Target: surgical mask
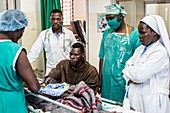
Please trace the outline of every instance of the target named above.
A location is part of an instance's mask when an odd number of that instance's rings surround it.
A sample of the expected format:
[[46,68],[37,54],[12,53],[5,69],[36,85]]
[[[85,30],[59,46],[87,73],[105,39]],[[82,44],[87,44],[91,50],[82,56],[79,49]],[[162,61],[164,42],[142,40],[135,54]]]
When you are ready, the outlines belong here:
[[118,23],[118,17],[116,17],[113,19],[108,21],[108,25],[113,29],[115,30],[120,26],[121,22],[120,20]]

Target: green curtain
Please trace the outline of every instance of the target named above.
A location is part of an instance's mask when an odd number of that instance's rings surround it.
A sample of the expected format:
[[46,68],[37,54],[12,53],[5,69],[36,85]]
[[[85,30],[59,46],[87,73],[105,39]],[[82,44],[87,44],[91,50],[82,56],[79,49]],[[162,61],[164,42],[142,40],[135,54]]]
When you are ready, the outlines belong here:
[[[50,27],[51,26],[50,21],[50,12],[54,9],[60,9],[61,11],[61,7],[60,0],[40,0],[41,14],[41,24],[42,30],[44,30]],[[44,51],[44,53],[45,65],[46,65],[46,56],[45,58],[46,54]],[[46,66],[45,66],[45,70],[46,70]]]
[[51,26],[49,18],[50,18],[50,12],[54,9],[60,9],[61,11],[61,7],[60,0],[40,0],[41,8],[41,18],[42,30],[44,30],[50,27]]

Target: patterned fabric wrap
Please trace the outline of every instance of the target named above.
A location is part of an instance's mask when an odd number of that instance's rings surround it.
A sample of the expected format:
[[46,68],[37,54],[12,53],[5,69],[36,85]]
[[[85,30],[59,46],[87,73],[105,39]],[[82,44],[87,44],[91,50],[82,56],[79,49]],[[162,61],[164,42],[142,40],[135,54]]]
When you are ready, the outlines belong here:
[[77,85],[72,85],[68,90],[62,97],[63,98],[56,100],[58,101],[69,106],[79,110],[83,112],[94,113],[98,113],[98,109],[102,107],[102,102],[99,98],[98,99],[95,95],[94,91],[89,87],[82,81]]
[[106,9],[106,15],[109,14],[119,14],[117,15],[122,14],[124,16],[126,16],[127,13],[124,9],[124,7],[117,4],[112,4],[110,5],[105,7]]

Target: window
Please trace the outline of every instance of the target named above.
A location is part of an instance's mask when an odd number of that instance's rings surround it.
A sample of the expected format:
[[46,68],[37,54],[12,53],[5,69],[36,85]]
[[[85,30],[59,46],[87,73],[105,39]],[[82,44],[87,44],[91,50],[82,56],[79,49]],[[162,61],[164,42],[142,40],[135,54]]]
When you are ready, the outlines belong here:
[[74,17],[73,13],[74,15],[73,10],[73,0],[61,0],[61,6],[63,14],[63,19],[64,17],[63,24],[66,25],[70,25],[70,23],[74,18],[72,17]]

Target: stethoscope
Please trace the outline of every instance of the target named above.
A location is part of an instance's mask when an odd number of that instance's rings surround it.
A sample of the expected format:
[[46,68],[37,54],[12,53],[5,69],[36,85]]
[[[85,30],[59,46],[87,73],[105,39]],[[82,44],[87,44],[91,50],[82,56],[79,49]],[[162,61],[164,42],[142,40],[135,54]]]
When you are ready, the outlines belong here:
[[[45,39],[44,39],[44,43],[47,40],[49,45],[49,52],[51,50],[51,46],[50,46],[50,35],[52,34],[47,32],[49,32],[49,30],[46,31],[46,33],[45,33]],[[65,32],[62,32],[62,30],[61,30],[61,33],[63,35],[63,51],[66,52],[66,46],[65,46]],[[61,26],[62,27],[62,26]],[[62,29],[63,29],[63,28]],[[48,36],[47,36],[48,35]]]

